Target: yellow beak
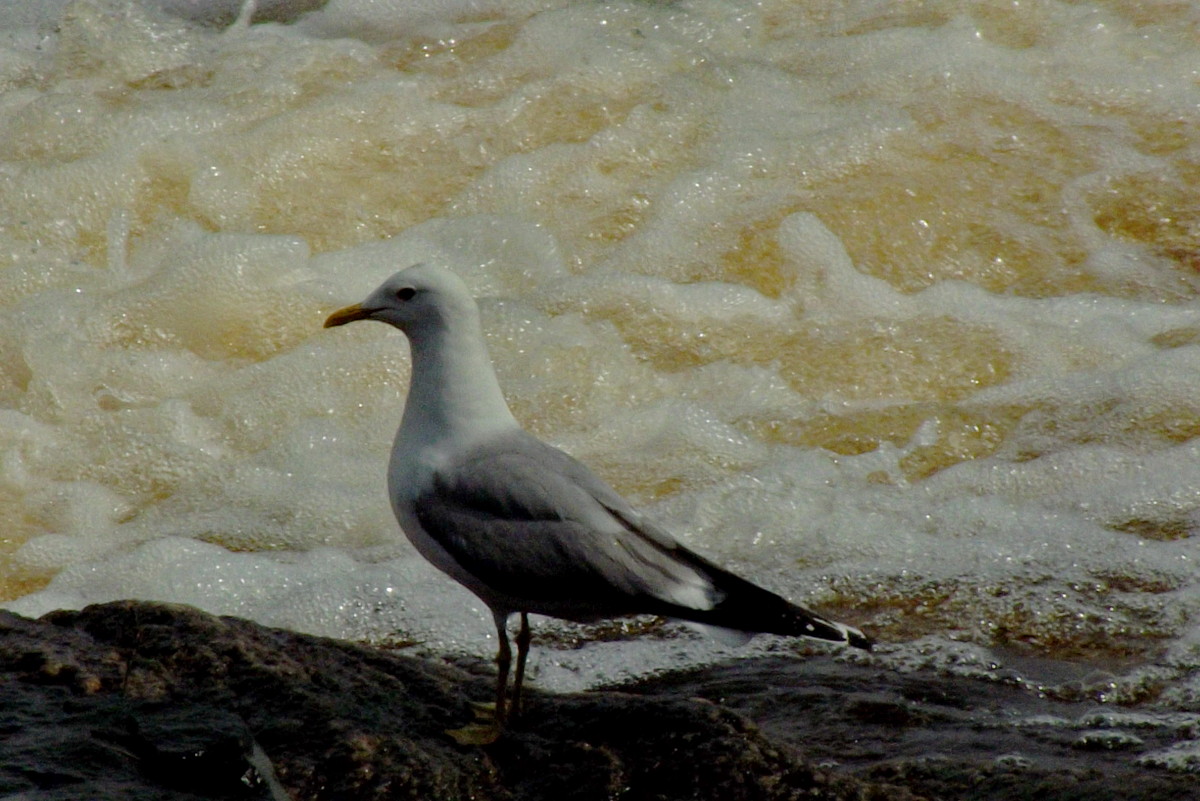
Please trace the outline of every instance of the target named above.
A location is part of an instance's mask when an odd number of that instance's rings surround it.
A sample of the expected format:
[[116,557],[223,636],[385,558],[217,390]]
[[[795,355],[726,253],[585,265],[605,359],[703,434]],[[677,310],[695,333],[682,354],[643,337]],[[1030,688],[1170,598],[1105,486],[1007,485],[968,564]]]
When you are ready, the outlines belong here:
[[371,314],[371,310],[365,308],[360,304],[353,304],[332,313],[326,320],[323,327],[327,328],[331,327],[340,326],[351,322],[368,318]]

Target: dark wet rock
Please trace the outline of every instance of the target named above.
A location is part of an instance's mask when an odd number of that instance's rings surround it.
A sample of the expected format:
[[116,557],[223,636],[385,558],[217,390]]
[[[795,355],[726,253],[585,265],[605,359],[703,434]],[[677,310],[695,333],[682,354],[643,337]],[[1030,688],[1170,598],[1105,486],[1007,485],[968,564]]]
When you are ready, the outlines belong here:
[[470,701],[489,698],[492,679],[448,666],[347,643],[265,628],[243,620],[214,617],[185,607],[123,602],[52,614],[35,621],[0,612],[0,688],[5,716],[0,743],[0,796],[18,795],[24,799],[430,799],[808,799],[904,799],[907,791],[815,769],[794,746],[769,739],[743,717],[705,700],[611,692],[556,696],[532,693],[526,723],[486,748],[457,746],[443,731],[471,720]]
[[822,658],[753,660],[641,682],[636,690],[660,698],[707,698],[756,722],[768,739],[800,749],[808,759],[867,780],[906,788],[915,794],[935,799],[986,799],[990,801],[1165,801],[1196,797],[1197,775],[1148,769],[1138,756],[1170,747],[1180,734],[1174,726],[1145,727],[1136,735],[1114,728],[1096,729],[1097,705],[1089,701],[1055,699],[1025,684],[975,680],[933,673],[897,673]]
[[890,672],[815,654],[807,658],[750,659],[606,691],[561,695],[531,692],[524,722],[489,747],[460,747],[444,733],[473,719],[470,703],[490,698],[493,678],[489,666],[476,662],[470,669],[208,615],[186,607],[125,602],[51,614],[35,621],[0,612],[0,796],[40,801],[75,799],[418,799],[500,801],[675,801],[990,799],[1121,801],[1194,798],[1196,775],[1146,767],[1145,761],[1182,735],[1170,726],[1123,731],[1087,700],[1051,698],[1026,686],[932,674]]

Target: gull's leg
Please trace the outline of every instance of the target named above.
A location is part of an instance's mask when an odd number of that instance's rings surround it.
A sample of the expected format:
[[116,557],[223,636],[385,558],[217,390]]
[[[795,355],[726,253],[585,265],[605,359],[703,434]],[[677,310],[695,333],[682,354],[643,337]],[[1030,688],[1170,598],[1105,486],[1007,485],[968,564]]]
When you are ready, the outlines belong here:
[[514,719],[520,714],[522,686],[525,672],[526,663],[531,641],[531,634],[527,612],[520,612],[520,628],[516,637],[517,651],[517,661],[511,707],[510,717]]
[[502,725],[505,720],[505,703],[507,683],[511,661],[511,648],[507,628],[507,620],[509,615],[505,613],[495,612],[494,617],[496,625],[498,638],[498,650],[496,661],[498,670],[495,712],[496,723]]
[[511,649],[506,625],[509,614],[494,613],[498,637],[498,651],[496,659],[498,671],[497,680],[496,699],[493,710],[487,703],[472,704],[476,720],[463,727],[445,731],[448,735],[461,745],[486,745],[496,742],[502,734],[505,717],[505,701],[507,681],[511,662]]

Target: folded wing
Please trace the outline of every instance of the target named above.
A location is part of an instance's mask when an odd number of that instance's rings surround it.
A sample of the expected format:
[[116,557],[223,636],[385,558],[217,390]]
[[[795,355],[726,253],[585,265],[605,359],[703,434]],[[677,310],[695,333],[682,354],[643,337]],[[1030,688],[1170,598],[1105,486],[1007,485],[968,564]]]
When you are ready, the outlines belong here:
[[473,451],[458,463],[436,475],[432,486],[416,500],[416,515],[421,525],[458,563],[496,595],[511,600],[512,609],[580,620],[641,613],[661,615],[744,632],[767,632],[842,641],[865,647],[869,641],[858,631],[820,617],[721,568],[679,544],[669,534],[650,523],[580,462],[521,431]]

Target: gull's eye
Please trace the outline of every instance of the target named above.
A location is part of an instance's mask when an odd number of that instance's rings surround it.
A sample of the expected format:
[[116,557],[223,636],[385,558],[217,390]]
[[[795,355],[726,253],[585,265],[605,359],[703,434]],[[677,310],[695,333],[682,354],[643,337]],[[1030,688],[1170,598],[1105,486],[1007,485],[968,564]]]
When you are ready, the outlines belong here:
[[416,295],[416,290],[412,287],[405,287],[400,289],[396,293],[396,297],[402,301],[407,301],[412,299]]

